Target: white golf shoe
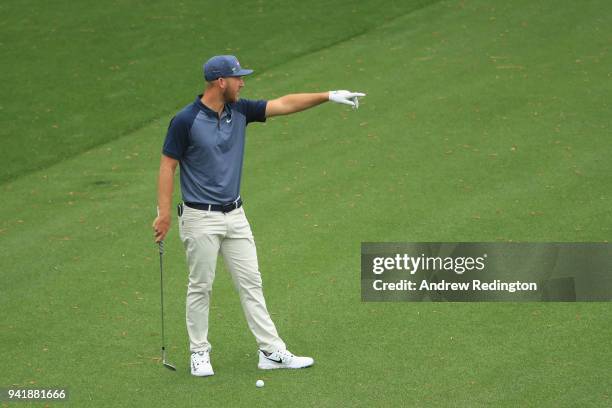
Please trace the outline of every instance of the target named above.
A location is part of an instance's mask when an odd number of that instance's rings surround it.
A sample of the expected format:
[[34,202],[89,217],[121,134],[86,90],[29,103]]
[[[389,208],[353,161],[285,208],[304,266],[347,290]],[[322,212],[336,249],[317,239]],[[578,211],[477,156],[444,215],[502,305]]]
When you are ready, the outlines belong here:
[[281,369],[283,368],[296,369],[308,367],[314,365],[314,360],[309,357],[305,357],[295,356],[287,350],[281,350],[271,353],[267,353],[259,349],[259,359],[258,368],[266,370],[273,369]]
[[214,375],[213,369],[210,360],[210,355],[208,351],[200,351],[202,352],[191,353],[191,374],[195,376],[199,376],[201,377]]

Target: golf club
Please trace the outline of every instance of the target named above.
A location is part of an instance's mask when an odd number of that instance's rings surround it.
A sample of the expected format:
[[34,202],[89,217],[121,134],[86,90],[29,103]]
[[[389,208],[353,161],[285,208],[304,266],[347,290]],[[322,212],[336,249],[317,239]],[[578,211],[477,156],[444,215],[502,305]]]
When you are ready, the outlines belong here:
[[159,242],[160,268],[160,283],[161,305],[161,313],[162,335],[162,340],[161,353],[163,366],[171,370],[176,371],[176,367],[172,364],[166,361],[165,341],[164,320],[164,312],[163,289],[163,262],[164,244],[163,240]]

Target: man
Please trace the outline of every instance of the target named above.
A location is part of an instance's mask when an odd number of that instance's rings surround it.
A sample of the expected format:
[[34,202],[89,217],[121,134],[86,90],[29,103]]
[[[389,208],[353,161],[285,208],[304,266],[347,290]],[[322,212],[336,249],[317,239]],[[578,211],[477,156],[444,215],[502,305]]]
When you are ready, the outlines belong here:
[[251,74],[252,70],[242,68],[235,56],[224,55],[211,58],[204,64],[204,75],[207,83],[204,93],[178,113],[170,123],[162,152],[158,188],[158,202],[159,214],[153,224],[156,242],[162,241],[170,228],[173,179],[176,167],[180,164],[180,179],[183,202],[178,208],[180,237],[185,247],[189,273],[186,307],[186,319],[191,351],[191,373],[196,376],[214,375],[210,359],[211,346],[207,339],[209,306],[218,252],[221,252],[238,292],[247,323],[259,346],[259,369],[265,369],[309,367],[315,362],[312,358],[295,356],[289,352],[279,336],[266,308],[253,236],[243,208],[239,192],[245,141],[245,128],[251,122],[263,122],[269,117],[302,111],[329,100],[358,108],[358,98],[366,94],[339,91],[287,95],[270,101],[240,99],[239,94],[244,82],[242,77]]

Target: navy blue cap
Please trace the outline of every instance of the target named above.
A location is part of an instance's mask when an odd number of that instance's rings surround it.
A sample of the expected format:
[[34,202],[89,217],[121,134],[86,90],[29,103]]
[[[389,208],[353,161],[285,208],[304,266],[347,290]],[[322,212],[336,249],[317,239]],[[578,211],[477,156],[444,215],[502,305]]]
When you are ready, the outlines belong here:
[[215,56],[209,59],[204,65],[204,75],[206,81],[212,81],[222,77],[235,77],[248,75],[254,72],[253,70],[247,69],[242,69],[238,60],[234,55],[221,55],[219,56]]

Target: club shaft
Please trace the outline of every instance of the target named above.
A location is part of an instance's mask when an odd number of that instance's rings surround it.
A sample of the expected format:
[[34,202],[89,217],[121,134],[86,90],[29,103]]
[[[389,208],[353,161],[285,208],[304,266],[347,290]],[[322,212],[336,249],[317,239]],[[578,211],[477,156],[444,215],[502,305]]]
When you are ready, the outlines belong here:
[[[165,335],[164,314],[164,293],[163,286],[164,288],[163,281],[163,254],[164,252],[163,241],[160,241],[159,244],[160,268],[160,289],[161,311],[161,319],[162,341],[162,354],[165,354]],[[161,356],[164,357],[166,356]]]

